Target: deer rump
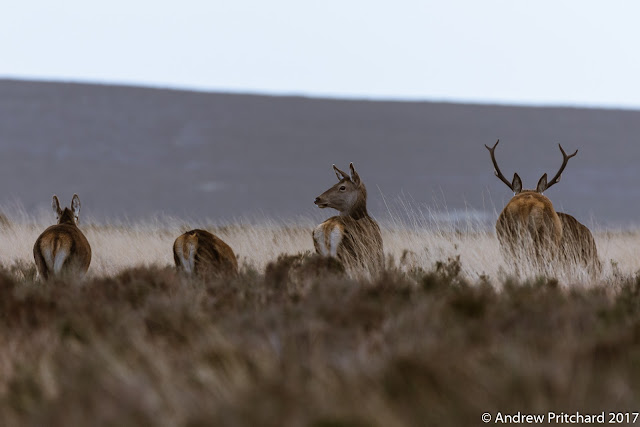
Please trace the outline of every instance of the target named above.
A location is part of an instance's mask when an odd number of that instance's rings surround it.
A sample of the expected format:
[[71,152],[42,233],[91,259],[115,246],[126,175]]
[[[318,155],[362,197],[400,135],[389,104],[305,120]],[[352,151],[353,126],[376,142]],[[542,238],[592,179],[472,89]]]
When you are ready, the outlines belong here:
[[66,224],[59,224],[48,227],[39,237],[34,246],[34,256],[37,268],[41,275],[46,279],[53,274],[57,275],[64,272],[69,273],[84,273],[88,270],[91,260],[91,248],[85,236],[77,227]]
[[202,276],[219,275],[232,275],[237,273],[238,269],[237,260],[233,251],[224,241],[206,230],[195,229],[187,232],[176,239],[173,250],[175,264],[179,269],[193,274]]
[[[498,240],[506,258],[517,264],[524,262],[543,263],[559,266],[576,266],[585,268],[590,276],[595,277],[600,274],[602,266],[598,257],[596,243],[589,229],[572,216],[561,212],[555,212],[554,216],[548,215],[542,215],[535,217],[529,221],[516,220],[513,216],[506,213],[500,216],[496,227]],[[560,229],[558,229],[555,217],[559,220]]]

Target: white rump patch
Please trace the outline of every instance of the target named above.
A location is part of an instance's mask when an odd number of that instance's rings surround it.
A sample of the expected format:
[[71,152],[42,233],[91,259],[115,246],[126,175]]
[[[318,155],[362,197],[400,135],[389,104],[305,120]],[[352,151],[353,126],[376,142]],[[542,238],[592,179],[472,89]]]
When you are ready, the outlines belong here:
[[55,257],[53,264],[53,270],[54,274],[59,274],[61,271],[68,254],[67,250],[64,248],[58,248],[60,249],[56,252]]
[[332,257],[337,257],[337,252],[343,238],[343,232],[339,226],[335,226],[330,234],[330,247],[329,252]]
[[42,254],[48,271],[53,271],[54,264],[54,260],[53,255],[51,248],[47,246],[48,247],[41,248]]
[[322,224],[314,229],[313,234],[314,240],[316,244],[320,251],[320,255],[325,256],[329,256],[329,251],[326,245],[325,240],[325,235],[324,230]]
[[195,245],[188,243],[187,245],[188,251],[186,255],[183,250],[185,245],[181,244],[178,244],[175,249],[177,256],[184,271],[190,274],[193,273],[195,265]]
[[196,248],[194,244],[190,243],[188,246],[189,253],[188,254],[188,259],[186,259],[186,263],[185,268],[187,272],[191,274],[195,271],[195,262]]

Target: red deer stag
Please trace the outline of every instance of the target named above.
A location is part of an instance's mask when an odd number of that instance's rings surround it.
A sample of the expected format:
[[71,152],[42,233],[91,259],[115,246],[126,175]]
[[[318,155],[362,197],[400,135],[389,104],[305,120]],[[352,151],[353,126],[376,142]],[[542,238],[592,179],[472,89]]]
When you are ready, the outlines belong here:
[[41,277],[45,280],[51,277],[63,274],[82,275],[88,270],[91,260],[91,248],[86,238],[77,225],[79,217],[80,203],[78,195],[74,193],[70,208],[61,209],[57,196],[53,195],[52,207],[57,217],[58,223],[47,228],[36,240],[33,250],[36,267]]
[[516,172],[511,183],[507,180],[500,170],[495,157],[495,150],[500,140],[493,147],[485,146],[489,151],[494,168],[495,175],[513,191],[514,195],[499,216],[496,226],[496,231],[502,251],[507,261],[517,267],[522,261],[531,261],[538,266],[553,266],[557,261],[583,266],[593,278],[601,272],[601,264],[598,258],[595,242],[588,228],[569,215],[555,211],[553,205],[543,192],[558,183],[569,159],[577,155],[578,150],[568,156],[559,144],[563,159],[560,169],[552,179],[548,182],[546,172],[540,179],[535,190],[523,190],[521,180]]
[[175,264],[178,269],[187,273],[203,277],[216,276],[226,276],[238,274],[238,265],[236,257],[231,247],[218,237],[207,231],[199,229],[194,229],[179,236],[175,241],[173,247],[173,251]]
[[332,165],[339,182],[317,197],[314,202],[319,208],[332,208],[339,211],[340,215],[329,218],[314,229],[312,234],[316,251],[320,255],[339,259],[346,267],[360,269],[364,268],[373,273],[382,269],[384,263],[383,244],[379,226],[375,220],[369,216],[367,209],[367,193],[366,188],[351,162],[350,166],[351,176]]

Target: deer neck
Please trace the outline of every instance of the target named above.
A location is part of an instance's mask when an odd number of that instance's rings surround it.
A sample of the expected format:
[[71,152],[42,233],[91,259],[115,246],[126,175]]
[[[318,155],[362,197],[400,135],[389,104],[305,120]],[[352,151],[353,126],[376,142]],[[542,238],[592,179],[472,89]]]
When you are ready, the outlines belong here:
[[366,201],[366,197],[359,195],[355,203],[347,210],[340,212],[341,216],[348,216],[356,220],[370,216],[369,215],[367,210]]

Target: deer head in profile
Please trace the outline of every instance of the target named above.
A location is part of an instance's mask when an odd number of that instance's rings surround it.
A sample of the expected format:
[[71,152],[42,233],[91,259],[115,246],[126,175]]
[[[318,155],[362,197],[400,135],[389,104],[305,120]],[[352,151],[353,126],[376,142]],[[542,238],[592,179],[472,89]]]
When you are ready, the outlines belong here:
[[333,168],[339,182],[331,187],[315,199],[314,203],[320,208],[332,208],[339,211],[340,215],[353,217],[357,219],[368,215],[366,206],[367,198],[367,193],[366,188],[359,175],[355,169],[353,163],[350,163],[350,175],[342,171],[333,164]]

